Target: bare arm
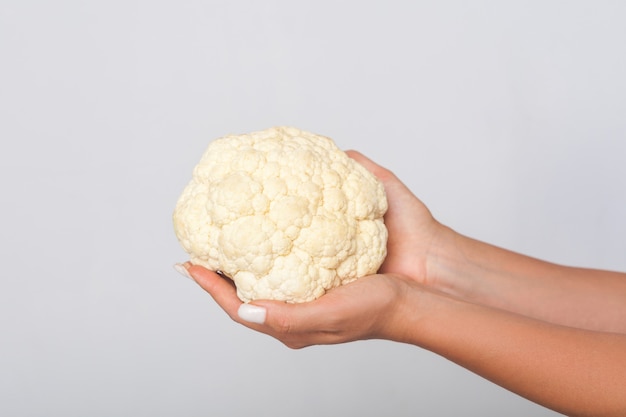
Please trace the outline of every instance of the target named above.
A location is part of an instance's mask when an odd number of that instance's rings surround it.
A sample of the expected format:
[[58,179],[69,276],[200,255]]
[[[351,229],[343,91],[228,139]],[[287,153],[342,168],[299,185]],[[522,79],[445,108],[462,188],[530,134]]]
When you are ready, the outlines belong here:
[[418,198],[391,172],[381,167],[357,152],[349,151],[350,156],[366,167],[384,182],[389,201],[389,210],[384,220],[389,230],[388,256],[381,271],[402,274],[429,287],[468,301],[502,309],[553,323],[595,330],[626,333],[626,273],[567,267],[535,259],[466,237],[437,222]]
[[276,338],[289,347],[298,348],[315,344],[341,343],[361,339],[379,338],[412,344],[432,351],[514,392],[542,405],[573,416],[625,416],[626,410],[626,274],[566,267],[534,259],[465,237],[438,223],[423,204],[390,172],[357,153],[351,152],[351,156],[384,181],[390,208],[384,220],[389,230],[388,255],[379,274],[362,278],[350,284],[334,289],[315,301],[296,305],[272,301],[258,301],[242,305],[231,282],[201,267],[185,264],[185,269],[235,321]]
[[[405,305],[409,310],[404,316],[413,317],[412,324],[407,323],[406,341],[435,352],[484,377],[526,398],[567,415],[576,416],[626,416],[626,335],[591,331],[556,325],[503,311],[461,301],[435,293],[422,291],[411,295],[414,300]],[[410,313],[416,301],[421,314]]]
[[314,302],[299,304],[289,304],[273,301],[256,301],[251,304],[241,304],[232,283],[201,267],[187,265],[192,276],[224,309],[232,319],[250,328],[273,336],[293,349],[316,344],[332,344],[364,339],[377,338],[412,344],[432,351],[507,389],[553,410],[573,416],[625,416],[626,410],[626,335],[577,329],[544,322],[509,312],[466,302],[427,288],[406,277],[391,274],[370,276],[333,290]]
[[439,289],[463,299],[488,306],[495,307],[553,323],[585,329],[622,333],[626,334],[626,273],[562,266],[522,255],[459,235],[451,231],[443,231],[444,238],[450,241],[441,244],[437,256],[431,258],[430,272],[438,277]]

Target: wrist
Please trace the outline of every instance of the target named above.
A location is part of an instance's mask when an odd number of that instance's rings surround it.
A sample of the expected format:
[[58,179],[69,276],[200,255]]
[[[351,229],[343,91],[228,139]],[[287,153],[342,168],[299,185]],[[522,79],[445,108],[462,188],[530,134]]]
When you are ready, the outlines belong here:
[[397,342],[410,344],[431,350],[432,340],[439,338],[438,333],[443,328],[437,323],[441,321],[440,315],[444,314],[448,304],[453,298],[408,279],[407,286],[401,297],[395,304],[394,316],[387,321],[390,325],[386,327],[387,333],[385,338]]
[[447,294],[457,296],[461,296],[463,291],[462,284],[467,281],[467,276],[465,273],[461,279],[460,270],[468,271],[462,266],[465,261],[465,257],[461,248],[467,238],[448,227],[442,224],[438,223],[436,231],[433,235],[426,262],[425,281],[428,287],[437,291]]

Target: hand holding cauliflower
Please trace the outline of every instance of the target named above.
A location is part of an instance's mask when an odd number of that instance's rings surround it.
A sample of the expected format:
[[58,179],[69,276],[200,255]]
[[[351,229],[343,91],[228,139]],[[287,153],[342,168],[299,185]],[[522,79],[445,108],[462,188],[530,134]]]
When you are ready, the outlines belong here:
[[[426,348],[509,390],[567,415],[624,415],[626,404],[623,387],[626,383],[626,320],[619,319],[626,317],[626,273],[562,266],[518,254],[462,235],[435,220],[426,206],[391,172],[356,152],[349,154],[384,182],[390,209],[384,218],[388,229],[388,254],[378,273],[334,289],[315,301],[298,305],[268,300],[242,303],[228,281],[199,265],[178,264],[176,269],[205,289],[233,320],[250,328],[268,334],[292,348],[370,339],[386,339]],[[588,390],[590,379],[597,389]]]
[[387,230],[382,219],[388,205],[383,186],[376,177],[340,150],[331,139],[289,127],[278,127],[248,134],[226,136],[211,142],[194,171],[192,179],[179,198],[173,216],[175,232],[182,246],[190,255],[191,262],[215,271],[221,271],[235,282],[238,297],[245,302],[258,299],[270,299],[296,303],[317,299],[328,290],[376,272],[386,257]]

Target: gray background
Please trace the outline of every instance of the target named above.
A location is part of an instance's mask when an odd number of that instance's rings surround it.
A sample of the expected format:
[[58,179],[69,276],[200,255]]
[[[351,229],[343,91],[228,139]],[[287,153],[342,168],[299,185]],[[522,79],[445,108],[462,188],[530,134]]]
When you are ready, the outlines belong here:
[[175,273],[171,265],[187,258],[173,235],[170,212],[208,142],[227,133],[243,133],[284,123],[332,137],[340,147],[358,149],[396,172],[443,222],[465,234],[554,262],[626,270],[625,168],[626,142],[626,4],[619,1],[416,2],[404,1],[56,1],[1,0],[0,5],[0,150],[2,274],[0,284],[0,415],[7,416],[193,416],[245,415],[448,416],[551,416],[555,414],[506,391],[429,352],[410,346],[375,340],[294,351],[231,322],[199,287]]

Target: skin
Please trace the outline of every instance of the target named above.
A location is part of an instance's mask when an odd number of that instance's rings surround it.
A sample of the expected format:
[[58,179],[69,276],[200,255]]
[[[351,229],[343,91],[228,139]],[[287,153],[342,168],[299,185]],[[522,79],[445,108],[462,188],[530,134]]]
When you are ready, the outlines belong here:
[[247,321],[239,316],[241,304],[231,281],[201,267],[187,263],[183,265],[196,282],[205,289],[235,322],[271,336],[294,349],[319,344],[333,344],[375,338],[411,344],[434,352],[530,400],[564,414],[575,416],[625,416],[626,410],[626,273],[567,267],[528,257],[463,236],[435,220],[427,208],[393,173],[354,151],[348,151],[349,155],[368,169],[383,182],[390,205],[384,220],[389,230],[388,255],[378,274],[366,277],[331,291],[313,302],[298,304],[261,300],[242,307],[264,313],[262,323]]

